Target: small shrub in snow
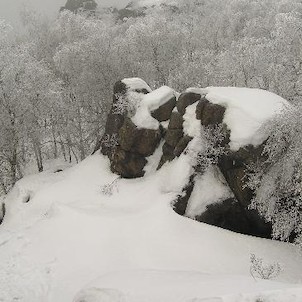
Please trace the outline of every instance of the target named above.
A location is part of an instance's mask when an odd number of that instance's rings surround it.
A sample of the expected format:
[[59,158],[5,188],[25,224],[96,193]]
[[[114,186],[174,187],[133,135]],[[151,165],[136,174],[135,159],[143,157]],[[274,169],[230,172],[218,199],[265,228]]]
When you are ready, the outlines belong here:
[[250,268],[250,272],[254,279],[255,278],[267,279],[267,280],[275,278],[279,275],[282,269],[280,264],[278,263],[273,263],[267,264],[263,263],[263,259],[262,258],[258,258],[255,254],[251,254],[250,259],[251,264]]
[[109,196],[113,195],[113,194],[115,191],[118,192],[118,180],[121,178],[119,177],[115,179],[115,180],[108,184],[102,186],[101,189],[102,194]]

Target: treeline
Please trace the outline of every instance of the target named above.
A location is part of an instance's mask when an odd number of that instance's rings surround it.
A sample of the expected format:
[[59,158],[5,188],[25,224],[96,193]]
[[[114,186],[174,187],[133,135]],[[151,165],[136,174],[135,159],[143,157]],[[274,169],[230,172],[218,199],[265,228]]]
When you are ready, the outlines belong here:
[[42,171],[44,160],[63,156],[66,161],[83,159],[90,153],[101,136],[111,102],[112,87],[115,81],[124,77],[142,77],[153,88],[164,84],[180,91],[190,86],[239,86],[256,87],[270,90],[294,102],[299,101],[302,91],[302,4],[297,0],[179,0],[178,5],[163,5],[145,9],[133,18],[118,18],[115,11],[103,11],[97,14],[75,14],[64,9],[54,21],[48,21],[31,12],[23,12],[24,35],[16,36],[11,27],[4,22],[0,23],[0,184],[4,194],[23,175],[25,166],[31,161],[36,161],[37,170]]

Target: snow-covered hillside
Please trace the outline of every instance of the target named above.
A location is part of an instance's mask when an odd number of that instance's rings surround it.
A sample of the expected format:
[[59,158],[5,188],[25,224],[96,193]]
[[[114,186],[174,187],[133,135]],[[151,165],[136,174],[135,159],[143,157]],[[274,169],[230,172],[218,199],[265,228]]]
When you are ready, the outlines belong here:
[[[171,203],[180,191],[190,172],[190,162],[185,155],[164,166],[159,172],[149,171],[149,176],[140,179],[115,181],[113,186],[105,186],[116,180],[117,176],[109,172],[109,161],[98,153],[79,164],[60,173],[46,173],[25,178],[18,183],[8,196],[6,201],[7,211],[4,222],[0,228],[0,301],[42,302],[47,301],[65,302],[70,301],[84,302],[122,301],[129,302],[148,301],[152,302],[199,301],[257,301],[256,298],[265,297],[263,301],[297,302],[302,300],[301,275],[302,265],[300,252],[294,247],[288,244],[245,236],[200,223],[177,215],[171,207]],[[254,280],[250,273],[250,256],[251,252],[269,262],[278,262],[282,264],[283,270],[276,282],[259,280]]]
[[[278,96],[261,90],[238,88],[209,88],[203,89],[188,89],[199,98],[183,109],[183,132],[192,138],[184,152],[157,170],[163,152],[164,136],[153,154],[146,158],[145,177],[133,179],[123,179],[110,171],[110,160],[98,152],[75,166],[64,169],[60,162],[48,163],[49,170],[39,174],[27,176],[18,182],[5,199],[5,216],[0,228],[0,302],[43,302],[241,302],[302,302],[302,255],[298,248],[290,244],[243,235],[201,223],[179,215],[173,211],[173,204],[183,192],[195,170],[196,159],[190,151],[199,151],[202,146],[200,139],[202,124],[197,118],[197,106],[203,102],[222,105],[225,109],[224,122],[230,131],[230,145],[235,150],[247,144],[260,144],[264,138],[259,129],[262,124],[286,107],[288,103]],[[177,93],[168,87],[163,87],[146,95],[136,91],[140,89],[152,90],[140,79],[125,79],[128,101],[135,101],[132,120],[142,129],[159,128],[159,122],[151,116],[152,112],[172,100],[176,106],[173,110],[177,114],[185,95],[180,96],[176,105]],[[195,184],[185,215],[192,218],[205,210],[207,205],[235,196],[218,168],[212,164],[203,174],[196,175]],[[256,279],[261,275],[251,274],[251,254],[269,264],[277,263],[283,269],[275,280]]]

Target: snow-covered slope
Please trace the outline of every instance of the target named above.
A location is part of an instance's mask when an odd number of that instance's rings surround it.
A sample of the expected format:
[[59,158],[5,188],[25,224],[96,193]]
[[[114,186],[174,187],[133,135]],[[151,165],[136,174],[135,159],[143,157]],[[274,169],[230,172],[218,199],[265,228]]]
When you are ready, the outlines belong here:
[[[7,214],[0,228],[0,301],[45,302],[65,302],[69,301],[101,302],[108,301],[143,302],[251,301],[255,302],[257,297],[267,297],[265,301],[289,302],[302,300],[302,288],[297,283],[301,282],[302,261],[299,251],[292,245],[237,234],[188,219],[177,215],[170,205],[190,175],[191,164],[188,156],[184,155],[163,167],[159,172],[149,171],[149,176],[133,180],[118,180],[104,190],[104,186],[113,182],[118,177],[109,171],[109,161],[104,157],[97,153],[79,164],[60,173],[47,173],[22,179],[6,198]],[[280,262],[284,269],[276,282],[259,280],[255,281],[250,274],[250,253],[253,253],[269,262]],[[29,192],[31,197],[28,203],[23,202],[28,199]]]

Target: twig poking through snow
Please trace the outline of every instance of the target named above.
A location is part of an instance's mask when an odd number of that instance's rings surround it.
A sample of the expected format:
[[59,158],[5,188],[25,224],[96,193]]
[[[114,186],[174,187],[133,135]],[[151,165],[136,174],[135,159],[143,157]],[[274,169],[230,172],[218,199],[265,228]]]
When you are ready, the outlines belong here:
[[108,184],[102,186],[101,189],[101,193],[108,196],[112,196],[116,190],[117,193],[118,191],[118,180],[121,178],[119,177],[115,179],[115,180]]

